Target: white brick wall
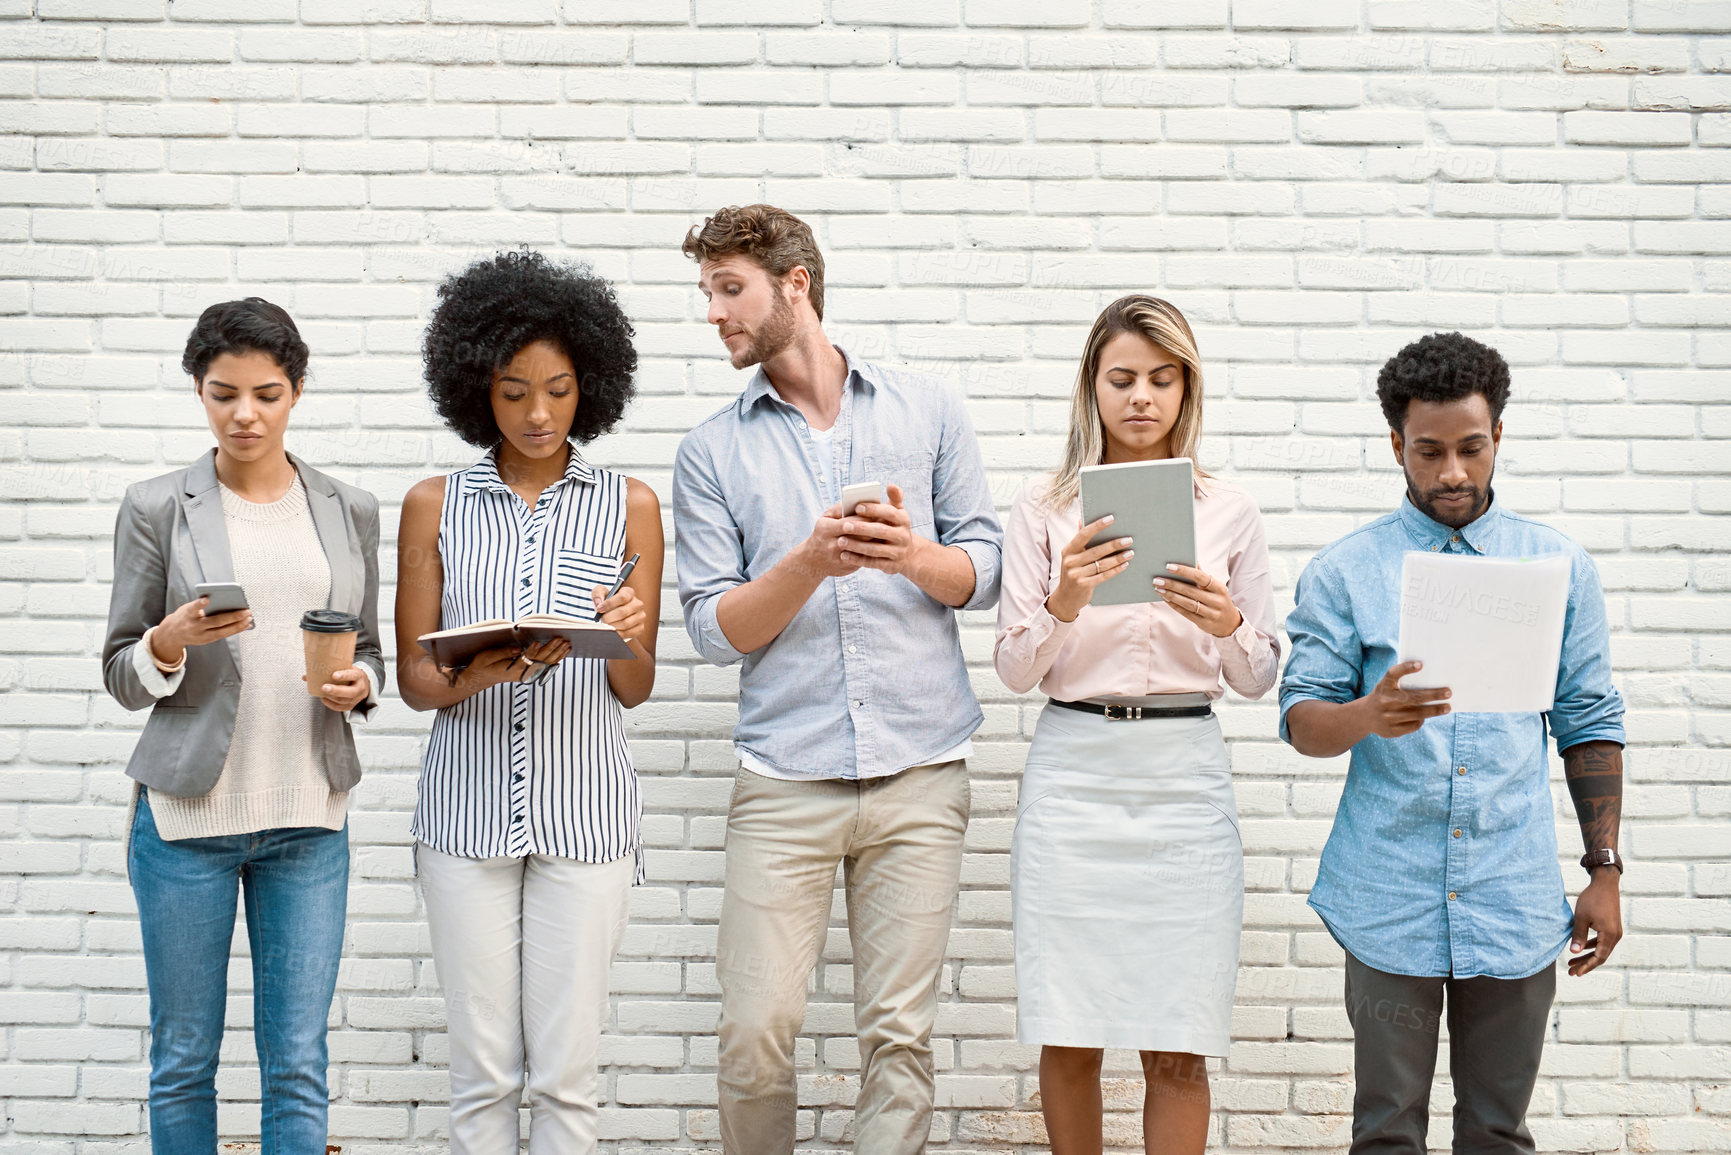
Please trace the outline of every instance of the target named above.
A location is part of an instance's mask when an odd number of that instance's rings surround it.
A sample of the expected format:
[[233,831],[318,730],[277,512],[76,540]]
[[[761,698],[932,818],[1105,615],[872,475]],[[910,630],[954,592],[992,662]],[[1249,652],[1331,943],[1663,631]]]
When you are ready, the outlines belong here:
[[[471,459],[429,420],[419,384],[418,337],[436,279],[475,254],[522,243],[588,259],[617,282],[640,333],[642,399],[594,456],[666,490],[678,434],[736,390],[677,246],[689,223],[722,203],[767,199],[811,218],[827,251],[833,333],[860,353],[927,367],[966,389],[1001,503],[1056,456],[1081,335],[1099,306],[1132,287],[1169,294],[1198,322],[1210,374],[1206,461],[1252,489],[1265,510],[1282,601],[1313,550],[1399,499],[1371,384],[1380,361],[1422,331],[1460,326],[1500,347],[1516,370],[1498,493],[1582,539],[1604,570],[1629,725],[1627,937],[1612,967],[1564,982],[1532,1117],[1542,1150],[1731,1150],[1731,289],[1731,3],[1719,0],[298,0],[0,0],[0,663],[0,1146],[38,1153],[142,1151],[146,1001],[132,901],[122,874],[123,763],[139,723],[100,692],[112,514],[125,483],[182,464],[209,443],[176,363],[190,320],[209,302],[259,292],[294,311],[316,351],[293,448],[382,496],[391,535],[401,494],[417,478]],[[713,947],[736,674],[696,665],[669,591],[657,696],[630,720],[647,796],[650,884],[636,892],[604,1050],[609,1151],[715,1149]],[[1276,742],[1270,701],[1227,707],[1250,885],[1233,1054],[1215,1081],[1216,1146],[1238,1152],[1345,1146],[1351,1065],[1338,951],[1303,904],[1345,765],[1301,760]],[[446,1092],[441,1004],[411,875],[407,817],[427,719],[392,701],[360,742],[369,774],[355,796],[351,929],[332,1028],[332,1138],[348,1153],[440,1150]],[[1033,1150],[1039,1140],[1032,1051],[1015,1045],[1006,863],[1016,784],[1036,700],[1008,695],[989,670],[991,615],[971,615],[964,633],[988,720],[977,742],[974,821],[938,1029],[938,1151]],[[846,1139],[855,1080],[847,941],[839,911],[799,1051],[810,1150]],[[226,1135],[257,1136],[247,965],[237,957],[221,1091]],[[1137,1132],[1132,1064],[1112,1055],[1111,1134],[1126,1146]],[[1570,858],[1578,835],[1558,776],[1558,839]],[[1447,1080],[1440,1081],[1433,1143],[1447,1144]]]

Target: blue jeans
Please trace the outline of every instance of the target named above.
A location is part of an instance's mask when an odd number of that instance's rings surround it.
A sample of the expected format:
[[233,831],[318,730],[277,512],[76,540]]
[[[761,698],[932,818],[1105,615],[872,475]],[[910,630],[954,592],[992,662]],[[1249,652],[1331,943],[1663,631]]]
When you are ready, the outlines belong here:
[[140,916],[150,1004],[150,1131],[153,1155],[214,1155],[217,1147],[215,1077],[224,1029],[228,963],[235,922],[237,890],[244,893],[254,981],[254,1036],[262,1084],[261,1138],[263,1155],[325,1155],[328,1107],[326,1030],[343,942],[349,858],[347,829],[282,828],[241,835],[164,841],[157,832],[146,794],[140,796],[129,849],[129,872]]

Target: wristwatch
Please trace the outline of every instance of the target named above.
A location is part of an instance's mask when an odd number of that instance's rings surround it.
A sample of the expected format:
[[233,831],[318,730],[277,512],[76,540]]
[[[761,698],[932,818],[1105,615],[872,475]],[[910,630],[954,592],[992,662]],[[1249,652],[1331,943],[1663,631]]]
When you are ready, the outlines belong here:
[[1600,849],[1584,854],[1580,860],[1582,867],[1590,872],[1595,868],[1601,866],[1610,866],[1615,868],[1620,876],[1624,870],[1624,863],[1618,852],[1614,849]]

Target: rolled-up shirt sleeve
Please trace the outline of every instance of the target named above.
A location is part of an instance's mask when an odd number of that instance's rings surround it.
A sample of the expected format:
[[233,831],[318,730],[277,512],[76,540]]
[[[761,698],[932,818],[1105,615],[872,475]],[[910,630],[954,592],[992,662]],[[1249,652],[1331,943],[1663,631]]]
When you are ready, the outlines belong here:
[[933,481],[933,512],[938,541],[945,546],[957,546],[969,555],[976,578],[971,596],[960,608],[964,610],[987,609],[997,603],[999,597],[1004,533],[997,519],[976,436],[960,395],[945,389],[942,430]]
[[1585,741],[1602,740],[1625,744],[1624,703],[1613,682],[1609,648],[1609,628],[1602,587],[1593,559],[1583,551],[1574,555],[1571,589],[1567,604],[1554,703],[1545,720],[1560,752]]
[[1027,693],[1045,677],[1076,623],[1057,620],[1044,605],[1049,594],[1051,556],[1042,507],[1031,487],[1025,487],[1014,503],[1007,523],[1002,560],[1002,577],[994,655],[994,668],[1005,685],[1017,693]]
[[1227,590],[1243,620],[1232,634],[1216,640],[1225,682],[1236,692],[1249,699],[1259,698],[1275,685],[1281,651],[1273,620],[1272,577],[1264,530],[1259,513],[1249,505],[1235,530],[1228,561]]
[[675,462],[673,493],[678,589],[687,634],[704,659],[721,667],[740,661],[746,656],[729,642],[718,623],[718,604],[723,594],[747,581],[742,535],[728,508],[708,447],[700,442],[701,427],[682,440]]
[[362,673],[367,686],[367,694],[359,704],[344,712],[344,718],[352,726],[362,726],[373,719],[379,700],[376,679],[370,667],[365,662],[357,662],[356,666]]
[[165,670],[155,662],[151,647],[151,640],[155,626],[146,630],[134,647],[132,657],[132,667],[144,689],[156,699],[168,697],[177,691],[184,679],[186,671],[184,653],[180,665],[171,670]]
[[1304,570],[1296,587],[1296,606],[1285,621],[1291,647],[1280,690],[1280,738],[1291,741],[1287,720],[1290,709],[1300,701],[1315,700],[1343,704],[1362,696],[1362,646],[1351,616],[1350,601],[1343,582],[1329,563],[1315,558]]

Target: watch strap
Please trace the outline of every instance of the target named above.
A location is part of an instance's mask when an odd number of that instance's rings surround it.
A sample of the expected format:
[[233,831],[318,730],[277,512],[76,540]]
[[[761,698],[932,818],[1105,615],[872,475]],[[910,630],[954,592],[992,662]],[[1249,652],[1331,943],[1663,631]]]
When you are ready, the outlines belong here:
[[1595,868],[1601,866],[1612,866],[1621,875],[1624,870],[1624,863],[1618,852],[1614,849],[1607,848],[1587,852],[1580,860],[1582,867],[1590,872]]

